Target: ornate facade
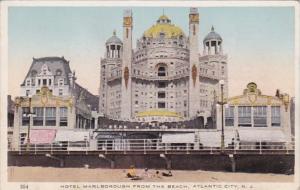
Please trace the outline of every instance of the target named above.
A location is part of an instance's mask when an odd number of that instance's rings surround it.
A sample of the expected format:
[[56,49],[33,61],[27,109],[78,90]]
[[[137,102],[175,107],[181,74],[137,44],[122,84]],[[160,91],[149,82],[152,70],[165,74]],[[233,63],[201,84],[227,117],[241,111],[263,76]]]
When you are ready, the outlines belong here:
[[[284,93],[282,95],[278,90],[274,96],[264,95],[254,82],[250,82],[247,86],[242,95],[228,98],[224,107],[224,125],[226,141],[229,142],[233,139],[238,140],[242,143],[254,143],[287,142],[291,142],[293,138],[291,133],[290,108],[291,105],[289,95]],[[217,125],[219,130],[221,130],[221,106],[218,106],[217,110]]]
[[117,37],[115,32],[106,42],[106,52],[104,57],[101,61],[101,66],[99,108],[99,112],[108,118],[117,119],[128,121],[151,121],[151,120],[168,122],[172,121],[187,120],[202,116],[206,122],[207,118],[211,116],[220,91],[220,79],[225,81],[224,92],[227,97],[227,55],[224,54],[222,46],[223,41],[220,35],[215,32],[213,26],[210,33],[203,40],[203,53],[200,55],[199,32],[199,14],[197,8],[191,8],[188,16],[189,20],[189,34],[186,36],[181,28],[172,24],[171,20],[165,15],[160,16],[155,24],[145,31],[141,37],[137,40],[135,49],[132,48],[132,38],[133,20],[132,13],[129,9],[124,12],[123,23],[123,40]]
[[28,139],[33,140],[34,137],[29,137],[33,134],[36,134],[36,138],[40,137],[46,139],[50,134],[59,132],[70,131],[87,130],[96,128],[98,124],[97,114],[98,102],[98,97],[93,95],[78,84],[76,82],[75,72],[71,72],[69,62],[64,59],[64,57],[44,57],[42,58],[34,58],[29,70],[21,86],[21,96],[15,98],[14,113],[13,141],[12,148],[17,150],[20,144],[21,145],[25,143],[25,139]]

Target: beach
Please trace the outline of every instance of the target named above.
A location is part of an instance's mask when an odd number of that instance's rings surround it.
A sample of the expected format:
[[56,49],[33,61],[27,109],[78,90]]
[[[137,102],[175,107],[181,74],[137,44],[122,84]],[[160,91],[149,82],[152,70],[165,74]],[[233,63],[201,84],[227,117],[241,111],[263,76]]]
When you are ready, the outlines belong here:
[[[8,167],[8,181],[13,182],[84,182],[136,182],[126,177],[127,170],[125,169],[90,168],[65,168],[43,167]],[[158,177],[154,175],[157,170],[154,169],[149,169],[148,173],[148,177],[144,177],[142,180],[138,180],[138,182],[293,182],[294,178],[294,175],[277,174],[267,173],[247,173],[215,171],[192,170],[172,170],[173,177],[164,177],[160,175]],[[141,176],[144,170],[142,169],[136,169],[136,174]],[[168,171],[162,170],[158,170],[160,173]]]

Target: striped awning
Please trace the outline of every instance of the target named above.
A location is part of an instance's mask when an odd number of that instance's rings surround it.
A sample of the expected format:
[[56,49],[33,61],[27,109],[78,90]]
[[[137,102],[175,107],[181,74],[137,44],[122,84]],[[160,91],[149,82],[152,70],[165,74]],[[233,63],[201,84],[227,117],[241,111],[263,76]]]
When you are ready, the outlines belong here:
[[30,143],[35,144],[44,144],[51,143],[53,142],[55,137],[56,131],[55,129],[33,129],[35,130],[30,130]]

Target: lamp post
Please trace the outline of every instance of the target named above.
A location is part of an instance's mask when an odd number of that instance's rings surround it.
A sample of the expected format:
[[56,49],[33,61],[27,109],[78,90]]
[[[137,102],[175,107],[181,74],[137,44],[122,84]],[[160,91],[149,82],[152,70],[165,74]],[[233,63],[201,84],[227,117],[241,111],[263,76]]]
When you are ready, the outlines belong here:
[[224,105],[225,103],[223,99],[224,93],[224,80],[220,80],[219,83],[220,83],[221,91],[221,100],[222,101],[218,102],[221,106],[221,150],[223,153],[225,145],[224,140]]

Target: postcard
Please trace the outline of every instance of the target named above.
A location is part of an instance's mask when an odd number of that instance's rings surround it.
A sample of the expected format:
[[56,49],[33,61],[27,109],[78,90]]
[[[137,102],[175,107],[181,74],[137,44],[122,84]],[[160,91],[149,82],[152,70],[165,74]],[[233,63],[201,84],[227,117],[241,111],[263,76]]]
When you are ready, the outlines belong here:
[[247,190],[270,189],[299,189],[299,120],[299,21],[299,3],[290,1],[75,1],[1,1],[1,188],[19,190],[69,190],[126,189]]

